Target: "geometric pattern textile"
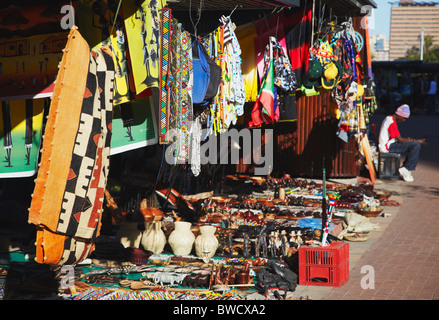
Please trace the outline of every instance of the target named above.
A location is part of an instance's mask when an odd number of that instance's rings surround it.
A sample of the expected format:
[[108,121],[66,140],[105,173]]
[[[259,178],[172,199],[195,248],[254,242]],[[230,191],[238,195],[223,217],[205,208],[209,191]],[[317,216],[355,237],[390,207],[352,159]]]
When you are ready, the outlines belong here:
[[90,52],[87,42],[83,39],[75,26],[70,32],[64,53],[60,64],[43,140],[41,160],[29,211],[29,222],[37,225],[36,261],[40,263],[57,264],[75,264],[86,258],[92,248],[93,239],[99,235],[104,193],[108,176],[111,135],[111,127],[113,106],[112,102],[114,81],[114,64],[109,47],[103,47]]

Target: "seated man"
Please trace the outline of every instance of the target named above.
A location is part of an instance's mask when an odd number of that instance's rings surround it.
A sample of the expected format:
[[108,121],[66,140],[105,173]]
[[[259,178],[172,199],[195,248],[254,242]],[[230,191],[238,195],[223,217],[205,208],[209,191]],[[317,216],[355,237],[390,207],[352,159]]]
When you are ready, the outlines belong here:
[[397,124],[402,122],[409,118],[410,114],[410,109],[408,105],[404,104],[397,109],[394,114],[386,117],[382,122],[379,137],[379,151],[382,153],[390,152],[399,153],[406,155],[403,165],[399,170],[400,175],[405,181],[410,182],[414,181],[411,171],[415,170],[417,164],[419,159],[420,146],[425,143],[425,139],[415,139],[407,137],[405,138],[401,137]]

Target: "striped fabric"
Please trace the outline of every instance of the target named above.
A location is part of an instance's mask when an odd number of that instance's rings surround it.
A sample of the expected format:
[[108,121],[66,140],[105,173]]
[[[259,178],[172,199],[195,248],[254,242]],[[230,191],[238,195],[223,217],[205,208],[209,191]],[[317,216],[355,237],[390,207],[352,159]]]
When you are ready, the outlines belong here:
[[109,167],[112,113],[112,94],[114,78],[114,64],[109,47],[104,47],[91,52],[87,43],[74,27],[70,33],[64,54],[60,65],[43,141],[41,161],[29,212],[29,222],[37,225],[37,252],[36,261],[40,263],[59,264],[74,264],[86,258],[92,247],[92,241],[99,233],[103,202]]
[[166,143],[166,135],[169,128],[169,105],[170,101],[169,86],[170,80],[169,76],[170,68],[170,62],[171,54],[170,56],[171,42],[171,10],[167,8],[161,9],[161,26],[160,30],[161,34],[161,43],[160,52],[161,56],[160,81],[160,112],[159,133],[159,137],[160,143]]

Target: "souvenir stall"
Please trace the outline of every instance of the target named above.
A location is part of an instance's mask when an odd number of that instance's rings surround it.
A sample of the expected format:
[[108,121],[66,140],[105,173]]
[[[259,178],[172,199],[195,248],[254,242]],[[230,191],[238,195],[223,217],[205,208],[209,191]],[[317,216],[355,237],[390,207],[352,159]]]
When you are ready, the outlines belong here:
[[[365,95],[364,74],[351,20],[339,24],[331,22],[328,29],[321,23],[308,46],[299,41],[299,48],[309,54],[298,54],[296,35],[303,36],[301,27],[316,14],[314,2],[292,3],[285,10],[285,1],[257,2],[267,10],[280,10],[276,15],[264,17],[263,23],[236,25],[233,6],[227,15],[219,14],[214,27],[205,33],[201,27],[189,31],[186,23],[174,15],[172,1],[76,1],[76,21],[65,34],[66,41],[60,54],[56,77],[50,88],[42,126],[38,162],[28,213],[28,223],[35,227],[34,246],[28,255],[37,262],[29,270],[46,268],[57,282],[36,283],[60,299],[83,300],[185,300],[290,299],[297,285],[343,286],[349,278],[349,241],[367,241],[367,233],[377,228],[368,218],[378,216],[389,203],[388,195],[376,194],[371,184],[346,185],[326,182],[326,168],[320,183],[284,173],[273,177],[269,171],[259,175],[224,174],[216,175],[217,167],[206,171],[204,152],[220,157],[230,152],[230,145],[210,147],[208,141],[225,134],[240,125],[255,129],[299,119],[293,107],[296,94],[314,96],[325,94],[333,100],[332,113],[339,124],[334,139],[354,138],[369,166],[367,135],[360,131],[365,128]],[[284,37],[272,36],[283,32],[279,25],[300,26]],[[13,298],[21,293],[20,286],[5,293],[6,298]],[[117,157],[126,154],[135,155],[128,160],[119,162]],[[321,258],[331,255],[339,257],[321,264]],[[204,187],[201,182],[205,176],[212,176]],[[1,267],[5,276],[14,268]]]
[[[361,166],[357,159],[362,158],[364,153],[358,143],[360,136],[358,128],[361,117],[354,115],[360,111],[356,106],[361,102],[364,122],[368,127],[368,118],[377,108],[372,84],[371,64],[368,41],[367,17],[360,15],[360,7],[354,8],[349,1],[335,2],[318,1],[314,3],[310,1],[307,6],[298,12],[282,10],[273,20],[267,19],[265,31],[271,26],[277,27],[280,43],[285,38],[285,48],[294,70],[296,83],[295,90],[289,92],[286,101],[284,91],[275,86],[280,114],[273,123],[264,123],[263,128],[272,128],[274,132],[274,173],[280,176],[285,173],[313,178],[324,166],[329,177],[351,177],[359,175]],[[244,174],[253,174],[254,165],[246,163],[243,158],[239,165],[232,169]],[[331,61],[340,62],[340,70],[335,68],[323,69],[323,65]],[[361,85],[358,103],[355,93],[357,84]],[[289,110],[290,114],[286,118],[283,109]],[[326,79],[327,83],[322,85],[322,78]],[[328,78],[322,76],[326,70]],[[252,102],[250,109],[257,106]],[[317,143],[322,148],[314,148]]]

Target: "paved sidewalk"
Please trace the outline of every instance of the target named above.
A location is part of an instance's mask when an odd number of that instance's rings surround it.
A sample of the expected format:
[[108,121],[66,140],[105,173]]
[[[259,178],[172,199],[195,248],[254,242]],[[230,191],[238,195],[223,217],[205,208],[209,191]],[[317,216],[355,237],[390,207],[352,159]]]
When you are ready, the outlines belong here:
[[[439,300],[439,132],[438,128],[439,122],[439,116],[419,116],[413,115],[400,129],[402,136],[423,137],[427,139],[428,144],[422,147],[420,160],[417,168],[413,173],[416,182],[378,180],[375,185],[375,190],[389,191],[393,194],[390,199],[402,203],[400,207],[385,207],[384,212],[389,213],[391,217],[381,217],[371,218],[371,222],[379,224],[380,230],[371,232],[367,242],[350,242],[350,273],[349,281],[341,287],[298,286],[294,294],[295,298],[308,294],[312,300]],[[374,273],[374,281],[365,283],[374,285],[373,289],[362,289],[362,277],[373,275],[370,271],[362,273],[362,266],[371,266]],[[384,116],[378,115],[371,119],[372,123],[377,123],[377,131]]]

